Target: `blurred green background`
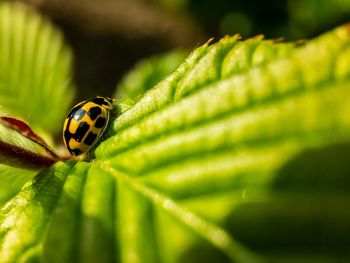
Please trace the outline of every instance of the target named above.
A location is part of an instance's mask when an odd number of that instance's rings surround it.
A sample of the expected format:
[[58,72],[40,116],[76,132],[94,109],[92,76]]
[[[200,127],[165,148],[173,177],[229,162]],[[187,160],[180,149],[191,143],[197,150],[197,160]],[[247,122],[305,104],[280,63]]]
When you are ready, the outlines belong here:
[[57,25],[61,28],[68,42],[74,48],[75,62],[75,80],[79,91],[76,100],[99,95],[111,96],[117,84],[125,73],[129,71],[140,59],[175,49],[190,50],[212,37],[217,39],[225,35],[240,34],[246,38],[262,33],[268,38],[283,38],[289,41],[310,38],[343,23],[350,21],[350,0],[250,0],[244,1],[228,0],[85,0],[22,0],[21,2],[31,6],[47,16]]

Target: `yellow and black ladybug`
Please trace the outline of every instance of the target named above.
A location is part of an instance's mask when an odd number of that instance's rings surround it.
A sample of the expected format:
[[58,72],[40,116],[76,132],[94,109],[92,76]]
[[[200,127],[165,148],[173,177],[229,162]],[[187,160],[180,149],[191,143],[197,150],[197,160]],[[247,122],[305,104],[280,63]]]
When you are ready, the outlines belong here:
[[100,96],[81,102],[72,108],[65,120],[63,130],[63,140],[68,150],[72,155],[77,156],[90,150],[97,142],[105,130],[108,124],[110,112],[113,108],[113,99],[106,97],[100,97]]

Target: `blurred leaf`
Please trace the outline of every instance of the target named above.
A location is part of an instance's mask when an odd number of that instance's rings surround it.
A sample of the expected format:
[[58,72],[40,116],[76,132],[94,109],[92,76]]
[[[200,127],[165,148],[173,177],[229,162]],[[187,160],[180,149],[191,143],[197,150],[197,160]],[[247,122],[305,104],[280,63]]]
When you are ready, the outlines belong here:
[[41,146],[46,152],[46,153],[54,159],[59,159],[59,158],[56,154],[47,144],[44,139],[34,132],[28,124],[19,119],[9,116],[0,116],[0,123],[12,130],[17,132],[31,141]]
[[0,2],[0,103],[1,111],[9,113],[13,116],[19,117],[29,123],[31,127],[42,132],[46,132],[57,133],[61,128],[64,116],[72,99],[73,91],[69,89],[71,76],[71,53],[68,47],[64,45],[62,35],[46,20],[37,15],[34,11],[30,10],[19,4],[14,4],[6,2]]
[[0,163],[6,164],[14,167],[30,169],[36,169],[48,167],[50,166],[60,159],[49,147],[42,138],[38,135],[24,122],[18,119],[8,116],[0,116]]
[[305,37],[314,34],[323,30],[327,30],[338,24],[348,22],[350,15],[350,1],[346,0],[329,1],[325,0],[289,0],[288,2],[289,24],[293,33],[298,36]]
[[95,149],[96,161],[59,163],[36,176],[32,183],[4,206],[0,220],[0,261],[89,262],[283,262],[347,262],[350,256],[346,249],[350,243],[349,178],[350,167],[348,163],[350,131],[350,64],[350,25],[325,34],[301,47],[265,41],[258,38],[241,41],[236,37],[226,38],[215,44],[199,46],[170,76],[148,91],[136,103],[115,119],[110,136]]
[[15,168],[0,164],[0,204],[1,206],[12,197],[19,192],[24,183],[32,179],[36,172],[34,171],[22,169]]
[[115,97],[126,97],[130,99],[136,99],[146,91],[151,88],[168,75],[183,61],[187,53],[183,51],[175,51],[168,53],[152,57],[144,60],[138,63],[131,72],[126,75],[118,85]]

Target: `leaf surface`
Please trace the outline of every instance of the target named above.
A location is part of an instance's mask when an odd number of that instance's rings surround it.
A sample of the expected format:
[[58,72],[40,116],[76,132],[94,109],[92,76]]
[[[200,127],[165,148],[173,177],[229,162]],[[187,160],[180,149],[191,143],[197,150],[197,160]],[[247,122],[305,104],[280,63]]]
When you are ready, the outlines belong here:
[[33,128],[39,130],[47,135],[50,132],[55,134],[60,131],[65,113],[70,105],[73,97],[73,92],[70,88],[71,72],[71,50],[64,44],[62,34],[50,24],[47,20],[42,18],[32,10],[27,9],[24,5],[2,2],[0,8],[0,110],[7,113],[25,120]]
[[110,130],[111,135],[95,149],[95,161],[60,163],[41,173],[15,197],[3,207],[1,219],[0,261],[26,261],[38,259],[48,262],[213,262],[346,262],[349,258],[346,248],[349,244],[349,175],[350,103],[350,33],[349,26],[345,25],[323,35],[300,47],[257,38],[241,41],[236,37],[226,38],[212,45],[206,44],[198,48],[169,76],[147,92],[132,106],[116,117]]
[[115,97],[118,98],[120,97],[129,99],[136,100],[146,91],[151,88],[168,75],[185,59],[186,55],[186,51],[172,51],[164,54],[151,57],[137,63],[134,67],[120,82],[117,87]]
[[[27,134],[30,138],[30,129],[34,130],[38,139],[37,133],[44,137],[47,143],[51,145],[54,137],[61,129],[64,116],[72,100],[74,92],[71,88],[71,51],[64,43],[61,33],[46,19],[41,17],[33,10],[20,4],[2,1],[0,5],[0,115],[9,116],[26,121],[31,128],[27,127]],[[2,146],[0,150],[0,162],[27,168],[36,168],[48,165],[55,161],[50,158],[41,158],[43,150],[23,136],[16,134],[5,126],[0,124]],[[29,174],[33,175],[33,172],[19,169],[15,169],[5,166],[1,166],[0,173],[1,180],[0,187],[4,201],[16,193],[24,182],[30,178]],[[22,124],[22,132],[24,133],[24,128]]]

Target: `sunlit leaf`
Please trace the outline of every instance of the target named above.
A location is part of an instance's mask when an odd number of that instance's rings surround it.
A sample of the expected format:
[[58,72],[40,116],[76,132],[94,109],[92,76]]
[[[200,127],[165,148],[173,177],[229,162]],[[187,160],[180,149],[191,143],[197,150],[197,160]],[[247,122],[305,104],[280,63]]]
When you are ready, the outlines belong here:
[[36,172],[31,170],[15,168],[0,164],[0,181],[1,179],[0,188],[0,204],[1,206],[12,197],[19,192],[24,183],[32,179]]
[[32,130],[30,126],[26,123],[19,119],[13,117],[7,116],[0,116],[0,123],[10,129],[17,132],[31,141],[39,145],[43,148],[45,149],[46,153],[55,159],[59,159],[59,158],[55,152],[50,148],[43,138],[42,138]]
[[50,166],[60,159],[48,146],[41,137],[38,136],[27,124],[20,120],[12,117],[5,116],[0,116],[0,163],[9,165],[14,167],[32,169],[36,169],[48,167]]
[[[69,89],[71,76],[71,51],[64,43],[61,33],[51,25],[49,21],[41,17],[33,10],[29,9],[23,5],[12,3],[8,1],[1,1],[0,7],[0,115],[13,116],[19,119],[25,120],[34,131],[42,136],[50,143],[53,136],[61,130],[62,122],[73,95],[73,90]],[[40,162],[46,166],[55,161],[51,157],[46,158],[47,150],[23,136],[2,123],[0,127],[0,139],[3,144],[0,150],[0,161],[17,167],[32,168],[41,168]],[[0,175],[0,201],[3,202],[18,192],[23,184],[33,176],[34,172],[28,170],[12,168],[1,164]],[[42,154],[46,156],[42,158]]]
[[33,11],[28,9],[22,5],[5,2],[0,2],[0,110],[25,120],[31,127],[47,134],[48,132],[55,133],[60,132],[64,116],[71,102],[73,95],[72,89],[69,89],[71,77],[71,54],[70,50],[63,42],[62,35],[47,20],[42,18]]
[[321,36],[300,47],[263,40],[259,37],[241,42],[237,37],[226,38],[212,45],[206,44],[198,48],[171,74],[119,115],[115,114],[109,137],[95,149],[96,159],[91,162],[74,162],[60,163],[41,173],[15,197],[3,207],[1,220],[0,261],[93,262],[234,262],[245,263],[268,262],[348,262],[350,257],[346,250],[350,243],[349,178],[350,167],[348,163],[350,131],[350,26],[343,26]]

